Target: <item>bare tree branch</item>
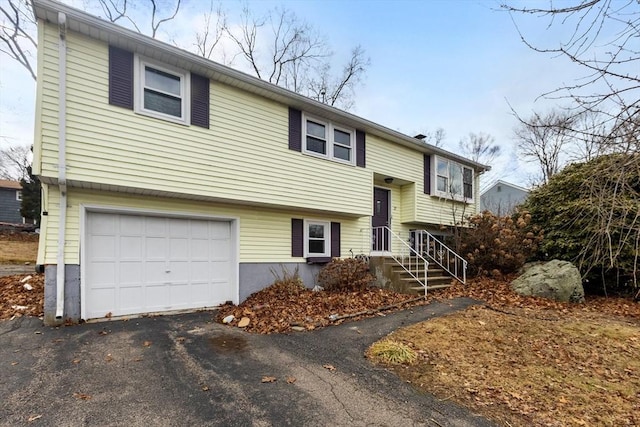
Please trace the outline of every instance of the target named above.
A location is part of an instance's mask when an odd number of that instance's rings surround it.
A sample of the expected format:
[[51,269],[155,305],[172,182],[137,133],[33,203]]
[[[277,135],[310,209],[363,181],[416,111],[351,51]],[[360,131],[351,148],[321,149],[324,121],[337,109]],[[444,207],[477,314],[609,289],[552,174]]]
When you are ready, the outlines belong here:
[[499,145],[495,144],[495,139],[493,136],[481,132],[476,134],[472,132],[467,136],[462,138],[459,142],[459,146],[465,156],[477,163],[486,164],[492,163],[495,157],[499,155],[501,149]]
[[0,151],[0,178],[18,181],[24,179],[28,179],[29,175],[28,167],[31,165],[31,148],[27,145],[10,145]]
[[[226,16],[220,4],[214,11],[213,1],[211,1],[209,11],[204,14],[204,29],[201,33],[195,32],[196,41],[195,45],[197,54],[211,60],[214,51],[223,37],[226,25]],[[212,28],[212,22],[215,14],[215,23]]]
[[31,36],[35,31],[35,20],[31,11],[30,3],[26,0],[7,0],[7,4],[0,6],[0,42],[0,51],[11,59],[16,61],[26,69],[34,80],[36,80],[35,62],[34,53],[37,47],[37,41]]

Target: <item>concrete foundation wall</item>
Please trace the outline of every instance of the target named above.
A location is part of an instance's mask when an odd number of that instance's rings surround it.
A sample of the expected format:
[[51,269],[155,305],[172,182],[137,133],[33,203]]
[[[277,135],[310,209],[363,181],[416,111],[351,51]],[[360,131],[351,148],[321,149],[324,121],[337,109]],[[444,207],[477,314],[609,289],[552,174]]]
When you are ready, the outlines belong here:
[[293,274],[298,267],[298,274],[303,281],[306,287],[311,288],[316,284],[316,276],[324,264],[288,263],[241,263],[239,270],[239,280],[240,302],[244,301],[252,294],[272,284],[279,277],[283,277],[286,272]]
[[66,265],[65,271],[64,314],[62,319],[56,319],[56,298],[57,286],[56,282],[57,270],[57,265],[46,265],[45,270],[44,314],[44,323],[47,325],[59,325],[66,321],[79,322],[81,313],[80,310],[80,265]]
[[[298,274],[308,288],[314,287],[317,273],[324,266],[319,264],[293,263],[241,263],[239,267],[239,284],[240,302],[244,301],[250,295],[272,284],[279,277],[283,277],[285,273],[292,274],[298,269]],[[64,314],[62,319],[56,319],[56,295],[57,265],[45,265],[45,284],[44,321],[45,325],[59,325],[66,321],[77,322],[81,319],[80,291],[80,265],[73,265],[66,265],[65,272],[65,296]]]

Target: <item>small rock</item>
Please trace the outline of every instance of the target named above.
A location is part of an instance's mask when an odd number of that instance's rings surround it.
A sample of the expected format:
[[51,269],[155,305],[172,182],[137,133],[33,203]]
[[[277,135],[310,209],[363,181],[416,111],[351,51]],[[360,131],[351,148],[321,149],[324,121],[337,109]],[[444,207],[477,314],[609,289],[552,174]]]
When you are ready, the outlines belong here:
[[21,283],[24,283],[31,279],[32,277],[33,276],[29,275],[25,277],[21,280]]
[[250,323],[250,319],[247,317],[242,317],[237,326],[241,328],[247,327]]
[[338,319],[338,315],[336,314],[332,314],[328,317],[330,321],[334,321]]
[[225,317],[224,317],[222,321],[225,324],[231,323],[235,318],[235,316],[233,315],[229,315]]
[[18,305],[12,305],[11,308],[15,310],[21,310],[19,311],[25,310],[29,307],[26,306]]
[[317,285],[312,288],[312,292],[319,292],[324,291],[324,288],[318,285]]
[[23,286],[24,289],[28,291],[34,290],[33,289],[32,285],[28,284],[30,283],[25,283]]
[[306,330],[304,327],[300,326],[293,326],[290,328],[294,331],[298,332],[302,332]]

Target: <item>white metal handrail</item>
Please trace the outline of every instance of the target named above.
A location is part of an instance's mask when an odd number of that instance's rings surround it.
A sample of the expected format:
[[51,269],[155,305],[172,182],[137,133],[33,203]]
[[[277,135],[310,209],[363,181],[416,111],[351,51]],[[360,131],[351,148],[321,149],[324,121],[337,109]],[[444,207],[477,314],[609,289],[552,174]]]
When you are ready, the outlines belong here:
[[451,275],[457,280],[464,284],[466,283],[466,279],[467,261],[432,235],[432,234],[425,230],[415,230],[411,232],[411,236],[417,251],[432,260]]
[[[377,227],[372,227],[372,234],[373,238],[372,247],[373,251],[388,251],[392,259],[398,264],[423,287],[425,296],[427,295],[427,284],[428,268],[429,264],[428,260],[412,248],[412,246],[392,231],[386,226],[381,226]],[[393,242],[399,242],[400,251],[391,249]]]

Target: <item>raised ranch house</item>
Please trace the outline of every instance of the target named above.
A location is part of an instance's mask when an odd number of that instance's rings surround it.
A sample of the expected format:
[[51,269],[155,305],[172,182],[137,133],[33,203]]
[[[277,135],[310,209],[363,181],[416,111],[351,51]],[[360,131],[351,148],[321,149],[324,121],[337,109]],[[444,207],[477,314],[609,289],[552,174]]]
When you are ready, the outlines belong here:
[[227,301],[237,303],[273,282],[275,273],[297,270],[307,285],[312,287],[317,270],[332,257],[389,255],[414,261],[404,272],[423,279],[418,284],[426,284],[427,269],[421,248],[431,247],[460,280],[464,280],[461,260],[426,233],[454,223],[454,217],[476,212],[479,205],[479,176],[487,167],[382,126],[63,5],[49,0],[33,1],[38,24],[38,74],[36,124],[33,169],[43,183],[41,236],[38,263],[45,272],[45,323],[214,307]]

